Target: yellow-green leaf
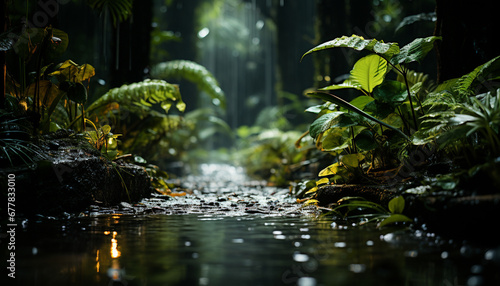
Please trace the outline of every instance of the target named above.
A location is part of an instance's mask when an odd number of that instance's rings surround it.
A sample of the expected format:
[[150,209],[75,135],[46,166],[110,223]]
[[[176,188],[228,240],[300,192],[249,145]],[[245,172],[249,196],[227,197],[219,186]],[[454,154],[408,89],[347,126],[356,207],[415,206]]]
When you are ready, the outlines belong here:
[[317,175],[320,177],[328,176],[333,175],[334,175],[338,172],[341,167],[339,162],[337,162],[327,167],[320,171],[321,172]]
[[359,166],[359,162],[364,159],[365,156],[364,155],[360,153],[355,153],[357,154],[351,154],[345,155],[341,157],[341,162],[345,165],[351,167],[357,168]]
[[323,178],[321,179],[316,182],[316,186],[319,186],[325,184],[329,184],[329,179],[327,178]]

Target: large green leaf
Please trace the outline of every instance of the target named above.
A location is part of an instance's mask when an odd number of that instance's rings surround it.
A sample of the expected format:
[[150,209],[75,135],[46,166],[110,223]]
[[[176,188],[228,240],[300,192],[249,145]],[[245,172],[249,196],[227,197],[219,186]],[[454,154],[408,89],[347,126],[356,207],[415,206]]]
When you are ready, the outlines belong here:
[[331,152],[340,151],[348,147],[351,141],[348,135],[348,128],[337,128],[335,129],[330,129],[322,139],[319,145],[323,151]]
[[385,75],[387,71],[387,61],[379,56],[375,55],[371,55],[364,57],[357,61],[354,66],[350,73],[351,73],[350,79],[354,85],[360,86],[364,90],[369,93],[371,93],[375,87],[379,85],[384,81]]
[[314,121],[310,126],[309,133],[311,137],[316,138],[322,133],[331,128],[341,127],[345,127],[357,125],[357,123],[354,118],[347,113],[340,111],[337,111],[329,113],[323,115]]
[[400,52],[389,60],[394,65],[403,64],[407,64],[415,61],[420,62],[434,46],[434,41],[441,40],[441,37],[432,36],[430,37],[422,38],[418,38],[401,48]]
[[332,102],[338,105],[356,113],[370,120],[380,124],[395,131],[409,141],[411,141],[410,138],[397,128],[390,125],[372,116],[353,105],[339,97],[338,96],[321,91],[307,93],[307,95],[313,97],[325,100],[326,101]]
[[358,51],[367,50],[375,53],[387,59],[389,59],[395,54],[399,53],[399,47],[397,43],[384,43],[383,41],[379,41],[375,39],[366,39],[366,40],[362,37],[355,35],[349,36],[344,36],[321,44],[306,52],[302,57],[302,59],[307,55],[314,52],[327,49],[342,47],[352,48]]
[[360,85],[356,82],[355,82],[350,78],[340,84],[336,84],[325,87],[320,89],[321,90],[337,90],[342,89],[351,88],[355,89],[360,90],[362,89]]
[[406,100],[407,96],[406,86],[402,83],[398,81],[393,81],[387,80],[375,88],[373,92],[373,96],[375,100],[385,103],[390,103],[392,104],[401,103]]

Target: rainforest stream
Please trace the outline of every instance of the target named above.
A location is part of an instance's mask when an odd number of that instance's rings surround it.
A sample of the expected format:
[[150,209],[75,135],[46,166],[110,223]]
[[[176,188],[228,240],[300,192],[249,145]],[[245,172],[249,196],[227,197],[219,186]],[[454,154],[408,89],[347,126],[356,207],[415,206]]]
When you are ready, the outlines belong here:
[[203,165],[201,175],[185,178],[186,187],[195,190],[186,196],[169,199],[157,196],[136,204],[123,203],[115,208],[91,206],[87,212],[65,218],[38,217],[20,221],[16,239],[16,285],[299,285],[304,286],[333,285],[498,285],[499,279],[497,270],[500,264],[500,249],[444,238],[424,231],[405,228],[391,228],[377,229],[374,225],[354,226],[324,218],[316,218],[314,208],[301,208],[286,189],[280,189],[248,181],[240,169],[227,166]]

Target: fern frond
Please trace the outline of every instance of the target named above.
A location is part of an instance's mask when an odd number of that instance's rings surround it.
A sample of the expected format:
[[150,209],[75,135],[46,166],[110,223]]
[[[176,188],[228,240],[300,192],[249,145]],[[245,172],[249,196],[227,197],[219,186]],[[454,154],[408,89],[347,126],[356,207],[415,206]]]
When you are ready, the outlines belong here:
[[476,68],[471,72],[463,76],[458,80],[456,88],[459,93],[467,95],[473,95],[475,87],[487,81],[492,79],[491,76],[492,74],[497,76],[500,71],[500,55],[481,65]]
[[105,110],[112,110],[111,105],[118,103],[120,107],[125,108],[134,113],[144,114],[150,111],[150,107],[154,104],[159,104],[167,114],[173,103],[176,102],[176,108],[182,112],[185,110],[185,104],[182,100],[178,86],[174,85],[162,80],[150,80],[148,79],[141,82],[121,86],[121,87],[112,89],[91,104],[87,109],[87,114],[96,113]]
[[220,107],[225,108],[225,95],[214,76],[203,66],[191,61],[185,60],[175,60],[171,61],[163,62],[152,67],[151,74],[152,77],[166,80],[183,78],[197,85],[199,89],[207,93],[212,98],[215,105],[219,105]]

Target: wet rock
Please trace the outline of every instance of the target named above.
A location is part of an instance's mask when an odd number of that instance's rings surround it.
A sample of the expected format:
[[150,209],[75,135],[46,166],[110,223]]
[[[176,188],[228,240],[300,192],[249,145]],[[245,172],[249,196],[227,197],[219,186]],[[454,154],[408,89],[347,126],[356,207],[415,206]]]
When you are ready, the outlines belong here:
[[149,177],[142,167],[119,161],[111,161],[101,156],[100,152],[92,147],[84,140],[76,138],[68,131],[59,131],[43,137],[37,143],[42,150],[51,150],[46,152],[46,159],[37,161],[29,168],[10,168],[0,169],[0,181],[4,186],[8,173],[16,176],[16,209],[19,214],[32,215],[37,213],[55,215],[65,212],[72,213],[78,213],[96,204],[107,206],[115,205],[121,202],[134,202],[150,196],[152,190]]

